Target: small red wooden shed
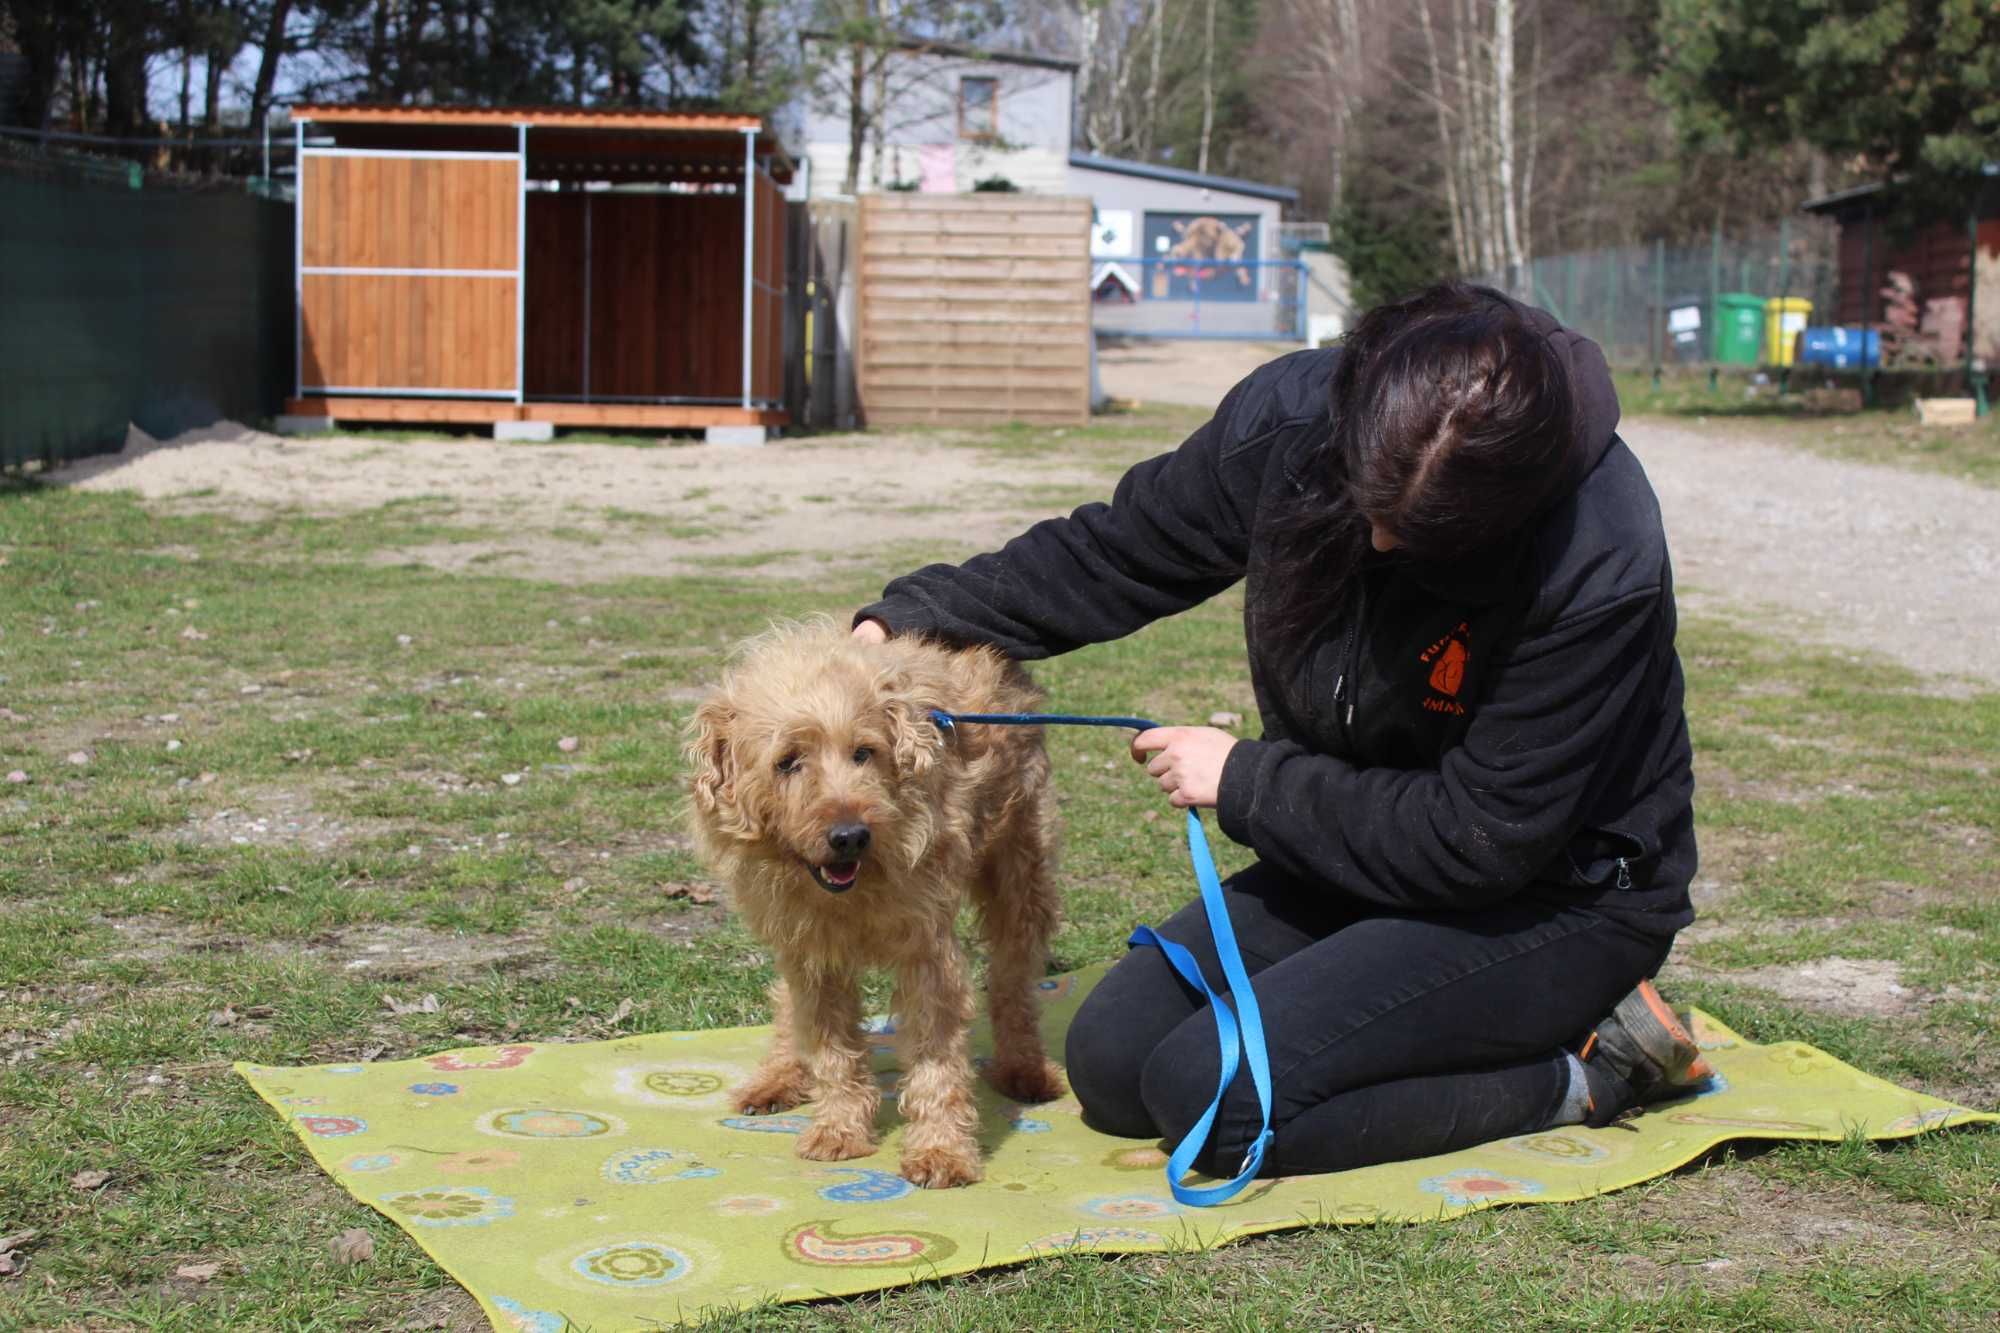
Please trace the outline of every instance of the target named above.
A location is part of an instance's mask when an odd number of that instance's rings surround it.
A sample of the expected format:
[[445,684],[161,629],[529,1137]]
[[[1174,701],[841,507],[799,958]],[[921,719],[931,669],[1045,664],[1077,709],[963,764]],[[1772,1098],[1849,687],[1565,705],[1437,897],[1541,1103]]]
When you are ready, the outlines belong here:
[[792,166],[756,117],[596,108],[307,105],[293,109],[299,166],[296,217],[297,375],[291,415],[382,422],[540,423],[516,431],[568,426],[731,429],[756,433],[785,423],[781,407],[785,218],[782,188]]

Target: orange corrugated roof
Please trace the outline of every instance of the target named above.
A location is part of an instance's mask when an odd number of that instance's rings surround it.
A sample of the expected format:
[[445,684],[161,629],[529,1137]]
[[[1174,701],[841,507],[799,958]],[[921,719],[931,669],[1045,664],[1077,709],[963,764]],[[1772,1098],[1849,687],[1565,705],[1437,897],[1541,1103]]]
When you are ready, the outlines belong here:
[[680,112],[610,107],[516,106],[495,107],[364,104],[303,104],[292,107],[293,119],[313,122],[453,126],[509,126],[521,124],[554,128],[595,128],[636,130],[725,132],[762,129],[759,117],[709,112]]

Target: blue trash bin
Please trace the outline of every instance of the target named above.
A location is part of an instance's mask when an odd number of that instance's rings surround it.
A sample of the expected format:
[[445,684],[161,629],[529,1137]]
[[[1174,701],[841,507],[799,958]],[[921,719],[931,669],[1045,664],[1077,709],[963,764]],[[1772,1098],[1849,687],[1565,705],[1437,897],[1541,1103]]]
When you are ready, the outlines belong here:
[[1807,327],[1802,334],[1798,361],[1803,365],[1839,369],[1856,369],[1866,366],[1878,366],[1880,359],[1879,333],[1875,330],[1841,327]]

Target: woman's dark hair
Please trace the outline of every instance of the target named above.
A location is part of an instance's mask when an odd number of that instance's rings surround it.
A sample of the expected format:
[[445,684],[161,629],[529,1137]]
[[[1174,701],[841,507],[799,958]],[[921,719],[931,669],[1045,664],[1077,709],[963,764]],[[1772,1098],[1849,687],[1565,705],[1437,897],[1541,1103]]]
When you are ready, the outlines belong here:
[[1343,339],[1333,377],[1331,438],[1309,459],[1302,489],[1273,517],[1274,553],[1259,618],[1278,644],[1299,652],[1344,603],[1370,546],[1371,524],[1380,523],[1397,539],[1401,558],[1445,565],[1500,548],[1537,512],[1572,484],[1578,462],[1571,388],[1563,359],[1521,307],[1491,288],[1448,282],[1369,311]]

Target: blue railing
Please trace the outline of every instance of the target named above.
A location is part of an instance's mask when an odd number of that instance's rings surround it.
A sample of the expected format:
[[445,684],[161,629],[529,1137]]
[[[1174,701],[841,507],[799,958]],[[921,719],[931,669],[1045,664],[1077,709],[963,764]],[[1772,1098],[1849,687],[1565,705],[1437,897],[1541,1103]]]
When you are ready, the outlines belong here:
[[1305,341],[1310,303],[1310,274],[1300,260],[1215,259],[1168,255],[1092,259],[1093,326],[1099,333],[1135,337]]

